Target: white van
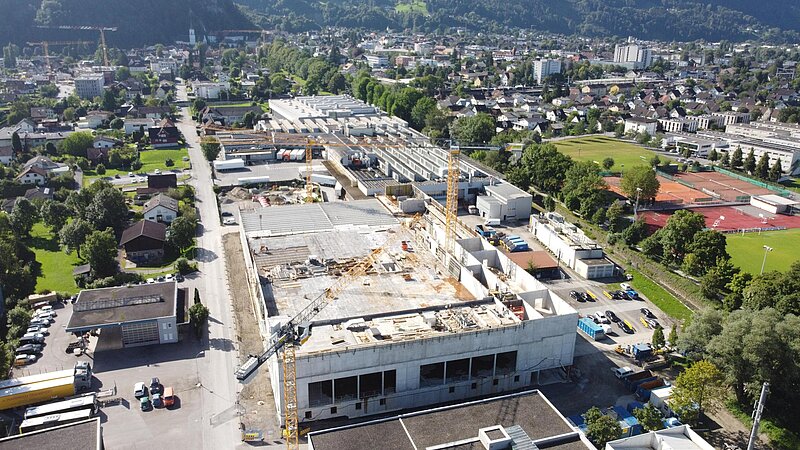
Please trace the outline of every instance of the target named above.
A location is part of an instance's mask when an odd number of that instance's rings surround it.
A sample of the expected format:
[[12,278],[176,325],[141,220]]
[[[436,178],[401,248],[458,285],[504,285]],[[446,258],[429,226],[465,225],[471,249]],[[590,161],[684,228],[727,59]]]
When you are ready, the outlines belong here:
[[500,226],[501,224],[501,220],[499,219],[494,219],[490,218],[485,220],[485,225],[490,226]]

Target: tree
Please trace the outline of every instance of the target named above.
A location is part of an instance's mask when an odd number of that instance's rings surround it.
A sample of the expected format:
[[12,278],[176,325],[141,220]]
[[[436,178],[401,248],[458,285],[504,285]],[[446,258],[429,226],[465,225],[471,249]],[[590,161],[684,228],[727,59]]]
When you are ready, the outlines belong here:
[[251,129],[253,128],[256,118],[255,113],[252,111],[247,111],[242,118],[242,127],[246,128]]
[[23,330],[25,330],[30,322],[32,315],[31,311],[22,305],[18,305],[13,308],[7,312],[7,323],[9,327],[15,326]]
[[87,148],[91,147],[94,139],[93,135],[89,132],[76,132],[70,134],[64,139],[60,143],[58,146],[60,153],[73,156],[87,157],[86,152]]
[[625,127],[623,122],[618,122],[614,128],[614,133],[616,138],[620,138],[624,135],[625,131],[624,132]]
[[95,194],[93,198],[86,209],[85,217],[87,221],[93,224],[96,229],[100,229],[111,228],[120,232],[125,225],[128,214],[128,208],[123,194],[117,189],[113,187],[106,187]]
[[668,219],[666,224],[659,232],[661,245],[663,246],[665,262],[668,264],[678,264],[682,262],[685,255],[690,249],[690,245],[693,241],[696,234],[705,228],[705,220],[703,215],[686,210],[679,210]]
[[120,118],[115,118],[110,122],[109,127],[116,130],[121,130],[124,126],[124,120]]
[[637,196],[637,188],[642,190],[639,194],[640,201],[646,201],[655,199],[660,187],[660,183],[657,178],[655,172],[650,167],[644,166],[635,166],[623,174],[620,186],[623,192],[629,199],[634,200]]
[[[595,419],[594,413],[592,416],[592,420],[586,419],[587,429],[586,436],[599,448],[604,448],[607,442],[614,440],[619,439],[622,433],[622,430],[617,420],[607,415],[601,415]],[[597,409],[595,407],[591,409]],[[587,411],[587,417],[589,414]]]
[[192,266],[186,258],[180,256],[175,262],[175,267],[179,273],[184,275],[189,273],[193,271]]
[[87,236],[92,232],[92,227],[88,222],[80,218],[76,218],[66,224],[59,232],[59,239],[61,244],[69,250],[76,250],[80,258],[80,249],[86,240]]
[[[583,161],[572,164],[565,174],[565,181],[561,190],[561,195],[567,207],[572,210],[581,212],[579,213],[587,218],[593,215],[604,206],[604,195],[606,184],[602,177],[599,174],[599,168],[594,162],[588,161]],[[603,216],[601,221],[605,221],[605,216]]]
[[12,209],[9,219],[11,229],[16,236],[23,237],[28,236],[33,226],[37,221],[39,217],[37,208],[27,199],[23,197],[16,200]]
[[63,203],[51,200],[47,200],[40,206],[40,215],[46,225],[49,226],[54,234],[58,234],[68,221],[72,211]]
[[754,174],[756,166],[756,161],[753,149],[751,149],[748,153],[743,166],[744,171],[750,174]]
[[770,172],[769,163],[769,156],[766,152],[761,155],[755,168],[755,175],[763,180],[767,180],[769,176],[769,170]]
[[189,308],[189,312],[190,322],[194,328],[198,338],[201,336],[203,327],[207,321],[210,313],[207,307],[201,303],[195,303]]
[[192,110],[198,113],[205,109],[207,105],[205,100],[201,98],[198,98],[193,101],[192,106]]
[[635,418],[636,418],[646,431],[656,431],[662,429],[664,417],[658,409],[650,403],[648,403],[643,407],[634,409],[632,413]]
[[437,107],[436,101],[430,97],[422,97],[415,104],[411,111],[411,125],[418,130],[422,130],[426,125],[426,120],[428,117]]
[[23,147],[19,135],[16,131],[12,133],[12,148],[15,154],[18,154],[23,152]]
[[675,410],[687,409],[696,406],[698,415],[702,415],[705,411],[713,413],[722,403],[726,396],[726,388],[723,375],[713,363],[705,360],[696,362],[677,377],[669,402],[671,407]]
[[651,139],[651,135],[646,131],[640,133],[637,133],[635,141],[639,144],[644,145],[648,143]]
[[650,165],[652,168],[656,168],[661,164],[661,160],[659,156],[656,154],[654,154],[652,158],[650,160]]
[[719,159],[719,155],[715,148],[712,148],[710,152],[709,153],[708,158],[711,162],[715,162]]
[[327,91],[333,94],[338,94],[346,90],[347,84],[346,80],[344,76],[341,72],[338,71],[332,76],[328,82],[327,87]]
[[171,223],[168,229],[168,243],[178,250],[180,251],[190,247],[193,243],[196,231],[196,222],[184,216],[180,216]]
[[722,152],[722,156],[720,160],[720,165],[723,167],[729,167],[731,166],[731,162],[729,152],[725,151],[726,152]]
[[558,151],[554,144],[548,143],[544,144],[532,144],[525,148],[521,159],[518,165],[519,173],[509,173],[509,180],[514,179],[520,182],[519,187],[526,190],[531,183],[546,193],[554,194],[560,191],[566,178],[566,172],[573,164],[572,158]]
[[167,158],[166,160],[165,158],[164,165],[167,167],[171,167],[175,165],[174,160],[170,159],[172,158]]
[[619,231],[620,223],[624,213],[623,207],[621,202],[615,201],[608,207],[606,214],[606,219],[609,225],[610,232],[615,232]]
[[677,343],[678,339],[677,326],[675,323],[673,323],[668,337],[669,346],[671,347],[675,347]]
[[200,304],[201,302],[201,300],[199,290],[200,289],[196,288],[194,290],[194,304]]
[[654,329],[652,338],[651,342],[654,348],[658,350],[664,347],[666,343],[664,334],[663,329],[659,324]]
[[733,153],[731,157],[730,164],[732,168],[737,169],[741,168],[743,164],[743,155],[741,147],[737,146]]
[[86,241],[81,247],[81,251],[85,260],[91,265],[92,278],[100,278],[114,275],[117,271],[117,243],[113,229],[107,228],[103,231],[94,231],[86,237]]
[[221,150],[221,147],[219,142],[216,138],[212,137],[204,137],[201,142],[201,148],[204,155],[208,161],[212,161],[216,160]]
[[496,126],[494,118],[490,115],[485,113],[479,113],[471,117],[463,117],[456,120],[450,125],[450,136],[460,143],[465,144],[488,143],[496,133]]
[[117,100],[115,96],[113,91],[109,89],[104,92],[101,106],[103,110],[113,112],[117,109],[118,105]]
[[768,179],[771,181],[776,182],[781,179],[782,173],[781,160],[776,160],[772,167],[770,169],[768,175]]
[[99,163],[101,164],[98,164],[95,170],[98,175],[105,175],[106,171],[106,167],[103,163]]
[[701,360],[707,355],[706,348],[709,342],[716,336],[722,332],[723,316],[719,310],[712,308],[705,308],[694,314],[689,325],[684,328],[676,343],[679,350],[688,357],[695,360]]
[[615,163],[614,159],[610,157],[607,157],[603,159],[602,163],[602,167],[607,171],[611,169],[614,165]]
[[730,255],[726,252],[726,239],[725,235],[715,230],[708,229],[696,232],[688,245],[686,250],[697,257],[700,267],[698,271],[692,272],[695,275],[702,275],[721,260],[726,260],[730,259]]

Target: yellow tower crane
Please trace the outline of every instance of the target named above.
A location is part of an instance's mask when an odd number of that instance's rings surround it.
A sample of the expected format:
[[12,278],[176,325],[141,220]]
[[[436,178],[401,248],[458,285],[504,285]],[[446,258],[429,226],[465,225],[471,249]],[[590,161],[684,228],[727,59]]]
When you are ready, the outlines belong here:
[[81,26],[62,25],[58,26],[37,26],[40,28],[70,30],[81,30],[100,31],[100,42],[103,54],[103,58],[104,66],[109,66],[108,54],[105,36],[106,31],[116,32],[118,27],[92,26]]
[[41,46],[43,50],[43,54],[48,71],[52,70],[51,69],[50,59],[49,52],[49,45],[74,45],[91,44],[91,41],[44,41],[40,42],[27,42],[27,45],[34,46]]

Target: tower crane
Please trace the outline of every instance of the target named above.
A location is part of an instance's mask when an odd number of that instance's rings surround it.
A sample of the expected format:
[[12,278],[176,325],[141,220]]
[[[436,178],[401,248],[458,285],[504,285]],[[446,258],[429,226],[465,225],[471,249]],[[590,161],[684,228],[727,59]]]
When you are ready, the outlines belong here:
[[94,26],[83,26],[62,25],[58,26],[37,26],[40,28],[70,30],[83,30],[100,31],[100,41],[103,53],[104,66],[109,66],[108,54],[105,36],[105,31],[116,32],[118,28],[116,27]]
[[43,50],[43,53],[48,71],[52,70],[51,69],[49,51],[49,45],[74,45],[91,44],[91,41],[43,41],[41,42],[27,42],[27,45],[34,46],[41,46]]
[[[335,283],[314,299],[304,308],[286,323],[271,337],[268,347],[261,355],[250,357],[240,368],[235,371],[235,375],[238,380],[244,382],[262,365],[270,358],[281,351],[283,358],[284,415],[288,449],[299,449],[299,423],[297,408],[296,347],[302,344],[308,336],[309,332],[310,322],[319,312],[336,299],[338,295],[356,279],[366,274],[377,262],[380,255],[400,240],[402,234],[395,234],[380,247],[372,251],[368,256],[357,262],[346,271]],[[411,230],[422,218],[422,214],[417,214],[403,225]]]

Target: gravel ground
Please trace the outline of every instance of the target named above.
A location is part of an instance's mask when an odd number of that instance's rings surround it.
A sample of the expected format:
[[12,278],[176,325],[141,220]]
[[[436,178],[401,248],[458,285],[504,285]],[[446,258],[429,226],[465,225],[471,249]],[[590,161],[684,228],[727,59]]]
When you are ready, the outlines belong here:
[[[237,329],[236,337],[239,343],[239,356],[240,362],[244,362],[251,354],[257,355],[263,352],[263,345],[254,313],[246,276],[246,272],[240,240],[238,233],[228,233],[223,236],[223,244],[226,257],[226,270],[234,307]],[[275,409],[275,404],[270,382],[269,374],[266,367],[262,367],[259,371],[243,389],[240,398],[245,414],[239,418],[247,430],[260,430],[263,434],[265,444],[284,445]]]

